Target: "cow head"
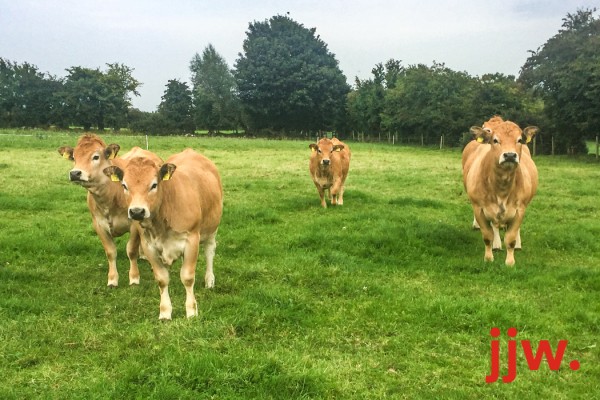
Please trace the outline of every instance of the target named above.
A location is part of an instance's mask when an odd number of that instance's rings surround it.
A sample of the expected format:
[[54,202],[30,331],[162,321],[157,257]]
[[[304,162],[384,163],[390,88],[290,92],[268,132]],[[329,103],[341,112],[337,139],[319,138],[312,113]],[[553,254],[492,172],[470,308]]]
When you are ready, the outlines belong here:
[[340,144],[334,145],[332,141],[326,138],[324,138],[319,140],[318,144],[313,143],[308,146],[312,151],[311,157],[318,159],[318,163],[323,169],[329,166],[331,162],[331,158],[334,153],[342,150],[345,146]]
[[113,181],[120,182],[124,190],[127,200],[129,218],[139,221],[147,220],[151,218],[155,215],[161,204],[162,200],[162,192],[161,188],[164,181],[168,181],[175,171],[176,165],[168,163],[160,166],[148,158],[137,157],[130,160],[123,169],[113,165],[105,168],[103,172],[107,176]]
[[530,142],[540,129],[535,126],[530,126],[522,130],[514,123],[510,121],[504,121],[500,120],[490,124],[491,120],[482,127],[472,126],[470,132],[478,142],[489,144],[498,160],[498,164],[507,168],[513,168],[519,164],[523,145]]
[[110,160],[116,156],[120,148],[118,144],[111,144],[107,146],[98,136],[91,134],[87,134],[80,137],[76,146],[74,149],[67,146],[60,147],[58,151],[64,158],[75,162],[74,166],[69,173],[69,177],[70,181],[87,187],[104,180],[105,176],[102,171],[111,164]]

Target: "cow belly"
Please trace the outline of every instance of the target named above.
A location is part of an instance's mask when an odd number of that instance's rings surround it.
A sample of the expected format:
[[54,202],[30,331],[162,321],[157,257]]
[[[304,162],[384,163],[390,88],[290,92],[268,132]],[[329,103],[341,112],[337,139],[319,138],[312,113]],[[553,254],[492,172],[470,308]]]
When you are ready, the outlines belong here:
[[507,205],[503,203],[493,204],[482,207],[487,220],[494,222],[493,223],[497,226],[503,226],[514,219],[517,211],[515,207]]
[[332,184],[331,180],[326,177],[315,177],[315,180],[319,186],[325,189],[328,189]]
[[150,233],[146,231],[144,237],[147,241],[148,249],[155,254],[157,258],[161,260],[162,263],[169,266],[183,255],[187,241],[187,233],[173,233],[169,234],[165,237],[151,235]]

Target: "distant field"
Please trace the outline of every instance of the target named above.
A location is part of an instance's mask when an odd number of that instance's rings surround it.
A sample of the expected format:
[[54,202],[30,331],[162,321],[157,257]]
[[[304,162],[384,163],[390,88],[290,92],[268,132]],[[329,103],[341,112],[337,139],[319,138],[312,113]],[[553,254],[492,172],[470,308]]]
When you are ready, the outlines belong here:
[[[149,148],[164,158],[189,146],[212,158],[221,171],[225,193],[224,214],[218,237],[214,291],[196,285],[200,317],[186,320],[183,289],[176,264],[171,273],[172,322],[158,322],[159,293],[148,264],[141,261],[142,282],[139,287],[128,287],[125,238],[119,239],[120,288],[106,288],[106,259],[87,210],[84,189],[68,183],[67,174],[72,165],[56,153],[58,145],[75,145],[77,135],[37,132],[30,136],[0,135],[0,398],[97,399],[367,399],[596,398],[600,390],[600,167],[596,162],[560,157],[536,157],[541,185],[522,226],[523,250],[516,253],[516,268],[504,267],[504,252],[492,264],[483,263],[483,243],[479,232],[470,230],[471,210],[461,184],[460,151],[351,143],[352,161],[343,207],[320,209],[317,192],[308,174],[309,142],[208,138],[150,137]],[[516,340],[530,340],[535,350],[540,340],[549,340],[554,350],[561,339],[569,340],[560,371],[550,371],[545,360],[538,371],[530,371],[520,345],[517,354],[518,375],[514,383],[484,383],[490,368],[490,328],[500,327],[501,374],[506,374],[507,328],[518,329]],[[124,151],[134,145],[145,147],[145,137],[104,136],[107,143],[118,142]],[[201,257],[197,275],[201,283],[205,264]],[[568,368],[572,359],[581,362],[579,371]]]

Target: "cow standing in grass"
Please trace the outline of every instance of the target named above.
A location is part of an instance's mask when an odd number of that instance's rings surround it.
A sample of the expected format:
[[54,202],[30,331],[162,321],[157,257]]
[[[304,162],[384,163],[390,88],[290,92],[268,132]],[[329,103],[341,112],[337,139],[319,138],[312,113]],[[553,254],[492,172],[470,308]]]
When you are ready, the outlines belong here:
[[145,157],[158,163],[162,163],[161,159],[154,154],[138,147],[134,147],[122,157],[116,157],[121,147],[115,144],[106,145],[104,141],[96,135],[86,134],[80,137],[75,148],[64,146],[58,149],[59,153],[66,159],[74,161],[74,166],[69,173],[70,181],[83,187],[88,191],[87,204],[92,216],[93,226],[101,241],[108,260],[108,287],[117,287],[119,278],[116,261],[118,256],[114,238],[130,232],[130,237],[127,244],[127,254],[130,261],[129,278],[130,285],[139,284],[140,277],[137,262],[139,254],[140,238],[136,228],[131,226],[127,213],[127,206],[123,192],[119,187],[114,185],[102,171],[113,164],[123,166],[126,160],[136,157]]
[[216,236],[222,213],[223,195],[220,177],[216,167],[209,159],[189,149],[180,153],[172,156],[162,166],[149,159],[135,158],[126,163],[123,168],[115,165],[104,170],[105,174],[113,180],[120,181],[126,197],[129,216],[140,229],[144,253],[151,265],[160,290],[160,319],[171,319],[172,307],[168,291],[169,277],[168,267],[176,260],[183,256],[180,277],[186,291],[186,317],[196,316],[198,312],[194,293],[195,273],[200,243],[203,244],[206,262],[205,285],[208,289],[214,287],[213,261],[216,248]]
[[332,205],[343,205],[343,198],[345,181],[348,175],[351,153],[348,146],[336,138],[331,139],[323,138],[317,143],[310,144],[309,147],[312,151],[309,163],[309,170],[314,183],[319,193],[322,207],[326,208],[325,191],[329,190],[329,196]]
[[463,159],[463,182],[472,205],[475,218],[481,230],[485,246],[484,260],[493,261],[492,247],[501,248],[499,229],[506,228],[504,241],[507,251],[505,263],[510,266],[515,265],[514,248],[521,248],[520,227],[523,220],[526,208],[534,196],[538,185],[538,172],[526,145],[538,131],[537,127],[531,126],[521,130],[515,123],[508,121],[496,121],[488,126],[471,128],[471,132],[480,144],[473,144],[464,149],[466,153]]

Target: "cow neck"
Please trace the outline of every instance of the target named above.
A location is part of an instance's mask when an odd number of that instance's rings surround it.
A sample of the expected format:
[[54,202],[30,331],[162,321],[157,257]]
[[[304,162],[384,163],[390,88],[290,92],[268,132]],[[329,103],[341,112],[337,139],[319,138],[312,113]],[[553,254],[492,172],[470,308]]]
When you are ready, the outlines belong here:
[[498,164],[495,165],[493,177],[494,181],[492,184],[496,192],[501,196],[499,197],[504,197],[510,193],[515,185],[517,172],[519,168],[519,165],[512,169],[507,169]]
[[93,198],[97,205],[103,208],[110,208],[116,205],[119,206],[125,204],[125,196],[120,186],[115,184],[107,178],[106,179],[93,186],[88,187],[88,191]]

